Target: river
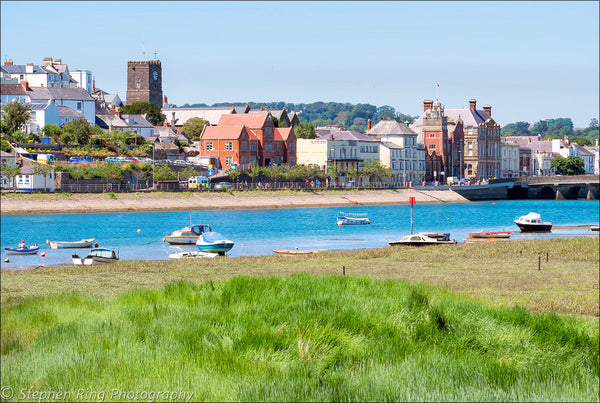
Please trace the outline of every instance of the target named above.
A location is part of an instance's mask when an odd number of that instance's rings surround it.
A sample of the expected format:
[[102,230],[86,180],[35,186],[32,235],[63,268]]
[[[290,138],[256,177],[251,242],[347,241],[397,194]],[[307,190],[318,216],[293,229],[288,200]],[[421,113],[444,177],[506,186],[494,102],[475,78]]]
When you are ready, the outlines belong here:
[[[231,210],[67,214],[37,215],[2,215],[0,244],[3,252],[5,246],[17,246],[22,239],[29,245],[36,242],[41,248],[37,255],[19,256],[2,256],[2,270],[19,270],[37,267],[71,264],[72,253],[86,254],[88,249],[49,249],[46,240],[71,241],[94,237],[100,246],[115,249],[121,260],[167,260],[169,254],[183,250],[196,250],[195,246],[173,246],[162,241],[165,235],[186,225],[208,223],[213,229],[236,243],[227,256],[270,255],[276,249],[325,250],[388,247],[388,239],[397,239],[411,231],[411,205],[397,205],[344,207],[345,212],[368,213],[372,224],[353,226],[336,226],[336,217],[341,208],[337,207],[250,210]],[[413,232],[437,232],[450,233],[451,238],[461,242],[468,236],[467,232],[483,230],[513,231],[511,239],[538,237],[567,237],[599,234],[589,230],[589,225],[599,224],[599,201],[575,200],[507,200],[459,203],[415,204],[413,208]],[[513,222],[516,217],[531,211],[540,213],[543,220],[553,222],[553,232],[546,234],[522,234]]]

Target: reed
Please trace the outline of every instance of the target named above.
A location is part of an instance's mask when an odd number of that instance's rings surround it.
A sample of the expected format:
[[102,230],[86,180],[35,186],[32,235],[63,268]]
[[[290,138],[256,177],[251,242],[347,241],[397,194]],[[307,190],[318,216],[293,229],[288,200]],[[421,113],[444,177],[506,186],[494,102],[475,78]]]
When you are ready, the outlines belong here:
[[[533,313],[522,307],[489,307],[440,287],[395,280],[378,280],[365,277],[305,273],[288,276],[249,277],[240,275],[227,280],[175,281],[157,288],[139,288],[105,297],[73,292],[34,297],[2,308],[1,383],[15,391],[48,392],[70,392],[71,399],[53,397],[35,400],[72,400],[83,389],[91,401],[99,396],[108,401],[142,400],[124,392],[185,391],[195,401],[597,401],[599,385],[598,321],[547,313]],[[178,396],[172,400],[181,401],[187,397]]]

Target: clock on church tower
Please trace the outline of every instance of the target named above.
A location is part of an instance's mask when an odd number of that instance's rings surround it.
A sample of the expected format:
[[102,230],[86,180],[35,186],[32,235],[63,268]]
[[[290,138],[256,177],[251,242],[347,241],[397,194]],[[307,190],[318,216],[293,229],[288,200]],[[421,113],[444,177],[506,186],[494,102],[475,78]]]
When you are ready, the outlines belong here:
[[162,67],[160,60],[150,60],[148,61],[128,61],[127,88],[127,94],[126,103],[130,104],[134,102],[151,102],[162,107]]

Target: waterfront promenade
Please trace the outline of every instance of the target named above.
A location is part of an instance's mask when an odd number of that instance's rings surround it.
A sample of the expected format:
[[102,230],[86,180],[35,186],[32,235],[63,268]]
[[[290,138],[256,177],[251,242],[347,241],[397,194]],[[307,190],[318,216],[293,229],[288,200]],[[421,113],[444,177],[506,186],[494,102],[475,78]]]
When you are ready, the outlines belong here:
[[0,201],[1,215],[26,214],[83,213],[151,211],[219,210],[311,207],[404,204],[409,203],[409,197],[414,197],[416,203],[435,203],[468,202],[466,198],[451,190],[432,190],[401,189],[397,190],[334,190],[307,192],[301,191],[260,191],[244,192],[154,193],[84,194],[3,194]]

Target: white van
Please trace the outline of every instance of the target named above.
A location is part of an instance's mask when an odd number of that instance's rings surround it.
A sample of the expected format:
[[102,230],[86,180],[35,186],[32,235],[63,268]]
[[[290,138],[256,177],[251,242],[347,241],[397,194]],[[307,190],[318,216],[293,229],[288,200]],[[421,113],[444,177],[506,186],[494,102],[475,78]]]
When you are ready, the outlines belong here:
[[210,186],[210,182],[208,178],[203,176],[193,176],[195,177],[190,177],[188,180],[188,189],[192,189],[209,188]]

